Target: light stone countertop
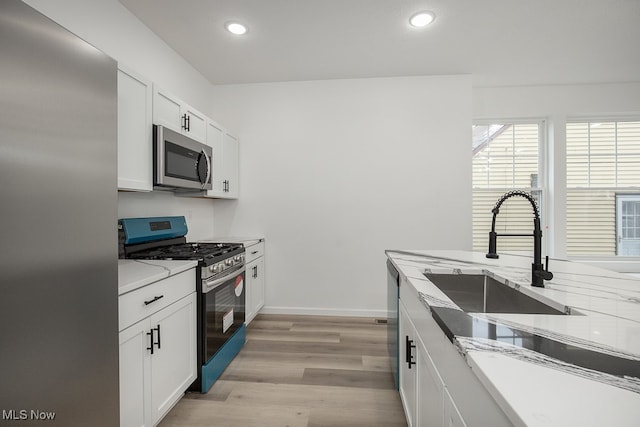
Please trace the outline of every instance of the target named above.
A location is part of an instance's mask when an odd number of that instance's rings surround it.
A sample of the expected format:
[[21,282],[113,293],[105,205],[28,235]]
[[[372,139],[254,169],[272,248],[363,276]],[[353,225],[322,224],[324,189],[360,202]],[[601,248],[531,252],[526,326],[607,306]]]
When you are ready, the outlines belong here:
[[197,261],[167,260],[146,260],[118,259],[118,294],[121,295],[157,281],[193,268],[197,266]]
[[[497,260],[487,259],[484,253],[436,250],[387,250],[387,255],[400,273],[417,292],[426,308],[439,323],[474,373],[515,425],[540,426],[559,425],[599,426],[603,425],[640,426],[640,299],[640,279],[588,265],[552,259],[548,267],[555,277],[542,288],[530,287],[532,257],[522,255],[501,255]],[[425,276],[424,273],[485,274],[505,284],[571,315],[465,313]],[[543,354],[520,345],[527,337],[552,343],[562,350],[555,359],[555,353]],[[514,331],[524,339],[494,339],[486,334],[488,324]],[[590,358],[596,357],[608,373],[585,367],[585,353]],[[627,369],[632,375],[615,373]]]

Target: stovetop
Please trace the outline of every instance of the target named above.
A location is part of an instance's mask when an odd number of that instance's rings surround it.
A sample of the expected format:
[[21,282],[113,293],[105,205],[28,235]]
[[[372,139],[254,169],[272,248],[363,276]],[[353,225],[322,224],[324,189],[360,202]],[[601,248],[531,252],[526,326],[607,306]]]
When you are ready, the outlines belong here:
[[201,266],[211,266],[231,258],[237,258],[234,262],[241,262],[242,256],[235,256],[244,253],[244,246],[239,243],[217,243],[205,242],[187,243],[186,238],[188,231],[185,216],[171,216],[166,217],[124,218],[118,220],[119,246],[119,257],[135,259],[182,260],[194,260],[199,261]]
[[162,259],[167,260],[171,259],[180,260],[196,260],[208,265],[218,262],[239,253],[244,251],[243,245],[236,243],[183,243],[179,244],[173,244],[165,246],[154,247],[128,253],[126,257],[136,259]]

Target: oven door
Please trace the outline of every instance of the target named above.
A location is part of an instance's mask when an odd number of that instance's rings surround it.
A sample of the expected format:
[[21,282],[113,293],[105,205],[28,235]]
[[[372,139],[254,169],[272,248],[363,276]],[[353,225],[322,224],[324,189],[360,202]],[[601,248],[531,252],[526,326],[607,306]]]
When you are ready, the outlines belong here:
[[154,126],[154,186],[177,189],[181,188],[190,189],[208,190],[212,189],[211,165],[212,148],[162,126]]
[[203,280],[202,293],[203,298],[201,308],[203,312],[201,318],[204,324],[202,325],[203,361],[205,365],[226,342],[243,324],[245,320],[245,265],[223,278],[211,280]]

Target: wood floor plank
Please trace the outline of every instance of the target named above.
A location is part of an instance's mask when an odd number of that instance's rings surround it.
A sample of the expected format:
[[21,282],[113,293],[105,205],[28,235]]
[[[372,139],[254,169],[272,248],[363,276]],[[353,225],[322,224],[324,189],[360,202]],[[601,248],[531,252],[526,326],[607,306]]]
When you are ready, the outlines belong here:
[[251,326],[252,330],[264,329],[267,330],[290,330],[293,325],[293,322],[287,321],[280,321],[264,319],[257,318],[252,321]]
[[237,363],[233,363],[240,368],[253,366],[262,369],[268,369],[280,366],[287,366],[293,368],[304,368],[308,367],[340,369],[363,369],[363,357],[359,355],[327,354],[300,353],[267,352],[253,351],[243,351],[236,357]]
[[387,389],[394,389],[393,377],[390,372],[354,370],[334,369],[309,368],[305,368],[302,378],[303,384],[316,385],[321,385],[347,387]]
[[296,427],[304,427],[308,425],[309,409],[302,407],[296,407],[289,405],[267,405],[253,404],[249,406],[246,402],[234,403],[187,399],[182,399],[164,419],[159,425],[163,427],[181,427],[185,426],[192,427],[281,427],[285,426]]
[[387,342],[387,338],[386,333],[382,335],[380,334],[370,334],[354,333],[350,331],[340,333],[340,342],[343,343],[368,344],[373,344],[381,347],[386,349]]
[[336,343],[340,342],[341,333],[332,332],[323,332],[319,331],[313,332],[297,332],[289,330],[274,330],[254,329],[247,338],[247,340],[260,340],[283,341],[308,342],[325,343]]
[[382,371],[389,372],[391,364],[390,358],[387,356],[362,356],[362,365],[363,369],[373,371]]
[[269,351],[289,353],[337,354],[367,355],[374,356],[383,356],[387,355],[387,351],[386,347],[379,344],[370,344],[328,343],[304,342],[306,343],[277,341],[257,340],[248,340],[244,347],[251,351]]
[[247,342],[238,356],[234,359],[207,394],[187,393],[161,422],[160,427],[202,426],[213,427],[235,427],[330,426],[405,427],[406,423],[398,392],[394,388],[386,345],[386,327],[375,323],[373,319],[318,316],[270,315],[259,314],[247,329]]

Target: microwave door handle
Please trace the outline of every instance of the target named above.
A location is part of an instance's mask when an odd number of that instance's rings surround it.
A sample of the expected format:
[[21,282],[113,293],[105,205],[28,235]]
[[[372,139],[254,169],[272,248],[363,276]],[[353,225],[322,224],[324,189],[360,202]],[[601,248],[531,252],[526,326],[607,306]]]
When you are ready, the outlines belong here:
[[211,174],[211,164],[210,159],[207,155],[205,151],[206,150],[202,150],[202,153],[207,163],[207,172],[205,180],[201,183],[204,185],[206,185],[209,181]]

